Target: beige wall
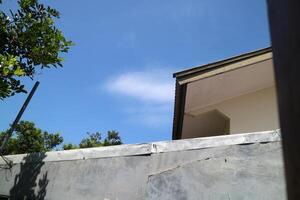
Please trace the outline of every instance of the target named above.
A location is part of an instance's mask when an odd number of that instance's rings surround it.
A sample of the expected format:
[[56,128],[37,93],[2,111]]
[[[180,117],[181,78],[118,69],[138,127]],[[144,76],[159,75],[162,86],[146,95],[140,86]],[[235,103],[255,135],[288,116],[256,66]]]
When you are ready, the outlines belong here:
[[[213,110],[218,110],[229,118],[230,122],[230,134],[231,134],[260,131],[271,130],[279,128],[277,107],[275,87],[273,86],[268,88],[233,98],[214,105],[209,106],[197,111],[197,115],[193,116],[186,113],[183,122],[182,138],[200,137],[207,134],[200,131],[201,129],[201,113]],[[210,121],[209,123],[210,126],[214,126]]]
[[196,117],[187,114],[185,115],[182,138],[192,138],[201,137],[214,136],[226,134],[229,134],[230,128],[230,119],[223,114],[216,110],[212,110],[201,114]]

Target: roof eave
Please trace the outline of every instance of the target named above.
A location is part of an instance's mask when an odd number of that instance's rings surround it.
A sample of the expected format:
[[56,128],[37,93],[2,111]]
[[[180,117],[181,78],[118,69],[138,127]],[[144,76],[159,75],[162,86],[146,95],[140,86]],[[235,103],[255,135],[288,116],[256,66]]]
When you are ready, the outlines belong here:
[[272,52],[272,48],[270,47],[266,47],[268,48],[265,48],[250,52],[236,56],[230,58],[215,62],[204,65],[199,66],[195,67],[189,69],[174,73],[173,76],[173,78],[180,79],[182,79],[200,74],[205,72],[210,71],[228,64],[241,61],[247,59],[260,55],[270,52]]

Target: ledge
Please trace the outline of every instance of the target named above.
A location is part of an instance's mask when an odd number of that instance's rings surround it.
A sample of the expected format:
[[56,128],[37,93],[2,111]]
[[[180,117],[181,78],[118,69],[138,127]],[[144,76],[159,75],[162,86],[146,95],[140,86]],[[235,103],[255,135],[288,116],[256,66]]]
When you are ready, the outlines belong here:
[[[60,151],[56,151],[44,153],[25,154],[2,156],[7,160],[8,160],[14,164],[23,163],[26,157],[27,162],[49,162],[64,161],[81,160],[102,158],[106,158],[126,156],[149,155],[159,153],[179,151],[192,150],[232,145],[257,143],[274,142],[281,141],[280,130],[272,130],[274,131],[269,131],[249,133],[218,136],[188,139],[169,141],[156,142],[143,144],[137,144],[103,147],[80,149]],[[2,159],[0,159],[0,165],[6,165],[6,162]],[[30,156],[30,159],[27,157]]]

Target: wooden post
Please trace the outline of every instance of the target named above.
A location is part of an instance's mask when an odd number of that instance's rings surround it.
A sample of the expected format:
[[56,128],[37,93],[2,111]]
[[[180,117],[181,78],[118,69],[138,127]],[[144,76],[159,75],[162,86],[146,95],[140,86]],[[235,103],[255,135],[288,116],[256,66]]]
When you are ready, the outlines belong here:
[[287,184],[288,200],[300,200],[300,0],[268,0],[268,10],[270,29],[274,63],[279,109],[280,123],[282,135],[285,170]]

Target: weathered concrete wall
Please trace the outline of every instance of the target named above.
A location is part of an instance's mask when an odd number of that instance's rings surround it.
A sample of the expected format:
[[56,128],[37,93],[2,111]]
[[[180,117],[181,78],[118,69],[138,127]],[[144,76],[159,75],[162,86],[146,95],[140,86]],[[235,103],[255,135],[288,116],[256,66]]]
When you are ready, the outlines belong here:
[[229,199],[250,199],[266,199],[279,200],[286,199],[280,139],[280,134],[276,131],[270,132],[223,136],[208,138],[204,138],[136,145],[124,145],[113,147],[107,147],[55,152],[50,152],[46,154],[40,154],[8,156],[6,158],[14,163],[10,168],[2,159],[0,162],[0,194],[22,199],[26,196],[29,199],[70,199],[75,200],[84,199],[123,200],[160,199],[164,200]]

